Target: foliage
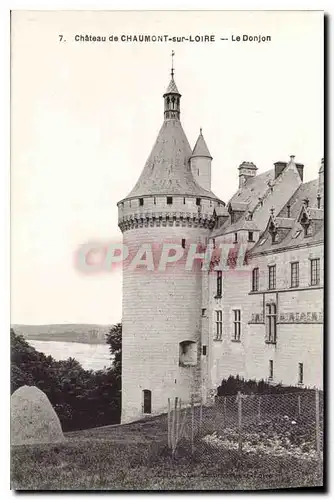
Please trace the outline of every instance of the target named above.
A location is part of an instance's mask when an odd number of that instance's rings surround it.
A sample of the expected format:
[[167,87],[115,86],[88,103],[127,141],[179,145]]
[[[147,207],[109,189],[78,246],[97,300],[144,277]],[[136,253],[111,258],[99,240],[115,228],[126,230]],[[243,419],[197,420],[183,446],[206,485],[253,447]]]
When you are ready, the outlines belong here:
[[117,324],[112,326],[106,336],[106,342],[109,346],[111,356],[113,356],[113,365],[115,369],[116,376],[120,381],[121,377],[121,368],[122,356],[121,352],[122,348],[122,323]]
[[258,381],[254,380],[246,380],[238,376],[234,377],[230,375],[227,379],[223,379],[220,386],[217,389],[217,396],[225,396],[236,395],[239,391],[245,394],[279,394],[299,392],[303,391],[312,392],[314,389],[301,389],[300,387],[292,386],[284,386],[280,384],[270,384],[263,380]]
[[21,336],[11,330],[11,393],[23,385],[35,385],[47,395],[59,417],[64,431],[77,429],[81,429],[118,423],[120,419],[120,386],[118,374],[114,367],[100,371],[84,370],[78,361],[72,358],[62,361],[56,361],[51,357],[37,351]]

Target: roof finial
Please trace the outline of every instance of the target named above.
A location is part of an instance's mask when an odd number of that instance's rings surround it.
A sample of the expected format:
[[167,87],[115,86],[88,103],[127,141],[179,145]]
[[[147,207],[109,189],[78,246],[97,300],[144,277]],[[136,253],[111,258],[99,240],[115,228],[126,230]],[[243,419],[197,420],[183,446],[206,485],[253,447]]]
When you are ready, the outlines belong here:
[[200,127],[200,133],[202,136],[202,127]]
[[173,58],[175,54],[174,50],[172,50],[171,56],[172,60],[171,75],[172,79],[174,75],[173,59]]

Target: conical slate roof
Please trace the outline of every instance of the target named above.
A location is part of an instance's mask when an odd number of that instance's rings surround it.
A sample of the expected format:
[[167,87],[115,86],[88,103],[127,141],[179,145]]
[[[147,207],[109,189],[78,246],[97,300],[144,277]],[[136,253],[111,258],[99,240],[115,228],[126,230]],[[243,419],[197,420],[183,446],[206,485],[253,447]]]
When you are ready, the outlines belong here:
[[165,93],[166,94],[171,93],[175,93],[181,95],[178,90],[175,82],[173,77],[173,75]]
[[134,188],[126,198],[138,197],[149,195],[181,195],[204,196],[216,199],[218,198],[210,191],[205,189],[198,185],[193,176],[191,170],[189,160],[192,154],[188,140],[183,130],[181,123],[178,119],[170,119],[164,121],[152,150],[141,174]]
[[212,157],[210,153],[204,138],[202,134],[201,130],[192,153],[192,157],[208,157],[212,159]]

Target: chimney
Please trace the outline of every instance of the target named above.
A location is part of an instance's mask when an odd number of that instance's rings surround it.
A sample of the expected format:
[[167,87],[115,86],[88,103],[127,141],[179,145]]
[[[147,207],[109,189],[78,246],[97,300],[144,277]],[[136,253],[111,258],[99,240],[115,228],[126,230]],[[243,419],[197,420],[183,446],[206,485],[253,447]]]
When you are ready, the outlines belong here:
[[278,162],[274,163],[275,171],[275,179],[281,174],[286,167],[287,166],[287,162],[280,161],[276,161]]
[[249,178],[254,177],[256,174],[257,168],[255,164],[251,162],[245,161],[241,164],[240,164],[238,168],[239,172],[239,188],[241,188]]
[[300,163],[296,163],[296,166],[302,182],[303,182],[303,175],[304,165]]

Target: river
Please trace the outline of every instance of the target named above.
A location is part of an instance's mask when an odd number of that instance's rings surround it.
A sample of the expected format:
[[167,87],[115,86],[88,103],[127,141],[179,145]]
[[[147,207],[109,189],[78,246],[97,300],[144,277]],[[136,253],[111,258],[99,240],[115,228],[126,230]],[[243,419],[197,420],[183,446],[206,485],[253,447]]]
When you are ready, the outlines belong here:
[[51,355],[56,360],[64,360],[70,357],[74,358],[87,370],[91,369],[96,370],[102,369],[111,365],[109,349],[107,344],[89,344],[73,342],[54,341],[28,340],[29,344],[35,348],[38,351],[42,352],[47,355]]

